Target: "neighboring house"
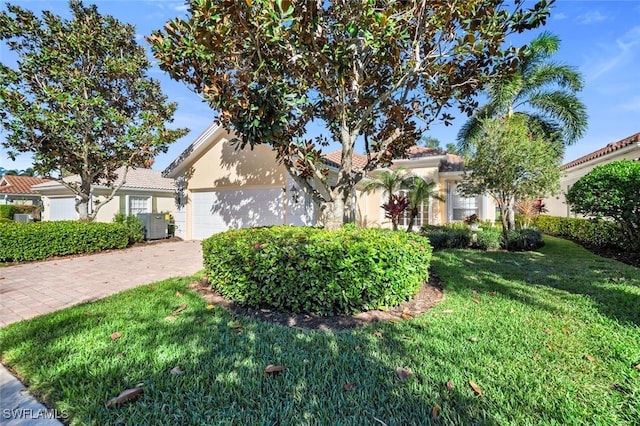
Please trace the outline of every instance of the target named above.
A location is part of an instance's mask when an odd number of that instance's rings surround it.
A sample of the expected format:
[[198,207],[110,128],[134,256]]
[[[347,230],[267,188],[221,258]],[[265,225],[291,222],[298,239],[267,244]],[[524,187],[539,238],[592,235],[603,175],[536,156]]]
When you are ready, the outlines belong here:
[[[268,146],[258,145],[252,150],[237,150],[232,142],[233,136],[218,125],[212,124],[179,156],[168,166],[162,175],[175,179],[177,188],[176,235],[186,239],[202,240],[215,233],[233,229],[256,226],[281,225],[316,225],[319,221],[319,210],[312,201],[295,183],[284,167],[276,161],[276,155]],[[438,150],[420,147],[414,147],[409,150],[407,159],[395,160],[392,167],[403,166],[411,172],[434,180],[439,185],[437,189],[446,195],[448,202],[433,201],[423,208],[416,224],[416,228],[425,223],[441,223],[461,220],[475,212],[483,219],[494,219],[495,209],[486,197],[463,198],[456,192],[456,185],[462,176],[461,158]],[[360,185],[356,186],[357,207],[356,216],[360,226],[389,227],[390,223],[381,207],[383,198],[381,193],[363,194]],[[336,178],[341,154],[337,151],[326,155],[326,163],[330,171],[329,182]],[[355,154],[354,167],[363,167],[367,157]]]
[[[174,215],[175,209],[175,189],[173,180],[162,177],[161,171],[139,168],[128,170],[124,184],[116,193],[113,199],[100,208],[95,220],[99,222],[112,222],[116,213],[131,214],[168,212]],[[32,186],[32,189],[42,195],[43,209],[42,220],[48,221],[67,220],[78,220],[78,215],[76,208],[76,197],[68,188],[55,180]],[[94,208],[98,203],[104,202],[106,196],[112,191],[109,187],[102,185],[93,185],[93,196],[90,209]],[[78,175],[65,178],[66,182],[79,182]],[[121,182],[123,169],[118,169],[119,177],[116,181],[116,185]]]
[[567,204],[565,195],[574,183],[597,166],[619,160],[628,159],[640,161],[640,132],[619,141],[610,143],[605,147],[565,164],[561,168],[563,175],[560,180],[561,191],[557,196],[548,198],[543,201],[548,211],[546,215],[566,217],[575,216],[570,210],[570,206]]
[[27,176],[5,175],[0,178],[0,204],[18,204],[41,205],[41,198],[39,193],[30,188],[34,185],[50,182],[49,179]]

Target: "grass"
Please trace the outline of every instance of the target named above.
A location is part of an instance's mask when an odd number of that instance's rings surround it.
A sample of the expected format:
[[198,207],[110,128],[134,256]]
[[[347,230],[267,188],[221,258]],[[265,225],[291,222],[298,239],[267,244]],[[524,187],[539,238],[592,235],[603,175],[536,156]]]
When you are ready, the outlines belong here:
[[[184,288],[193,278],[173,279],[127,291],[95,303],[82,305],[0,329],[2,360],[23,376],[35,394],[60,410],[67,410],[72,424],[227,424],[296,424],[325,425],[378,424],[397,425],[428,424],[583,424],[632,425],[640,418],[640,371],[633,367],[640,363],[640,272],[636,268],[595,256],[570,242],[547,237],[546,246],[537,252],[515,253],[452,250],[435,253],[433,267],[446,284],[446,299],[421,318],[395,323],[379,323],[354,331],[334,333],[292,329],[232,316],[220,308],[209,309],[201,298]],[[112,409],[104,404],[121,391],[144,382],[144,392],[137,400]],[[286,365],[288,369],[275,377],[262,373],[267,364]],[[397,366],[413,369],[413,375],[405,382],[396,377]],[[175,308],[186,303],[188,307],[172,321],[165,320]],[[473,380],[483,392],[478,396],[468,383]],[[185,374],[173,375],[169,371],[178,365]],[[110,334],[120,332],[123,336],[112,341]],[[353,389],[345,391],[344,384],[355,382]]]

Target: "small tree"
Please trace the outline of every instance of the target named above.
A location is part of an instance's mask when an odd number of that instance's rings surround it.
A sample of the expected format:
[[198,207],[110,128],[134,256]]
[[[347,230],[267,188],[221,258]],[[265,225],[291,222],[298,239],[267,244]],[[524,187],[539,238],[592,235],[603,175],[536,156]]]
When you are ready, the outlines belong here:
[[431,198],[443,201],[445,200],[438,192],[434,190],[436,183],[420,176],[414,176],[409,181],[406,187],[408,190],[407,196],[408,200],[409,222],[407,232],[411,232],[416,218],[422,205],[429,202]]
[[614,221],[620,225],[627,236],[632,247],[640,250],[640,162],[629,160],[621,160],[598,166],[577,181],[570,189],[566,195],[567,202],[571,205],[571,209],[576,213],[597,218],[606,218]]
[[488,194],[495,200],[499,208],[505,241],[508,241],[508,232],[515,229],[513,210],[514,200],[536,197],[541,198],[559,190],[559,168],[562,157],[562,152],[557,143],[544,139],[537,133],[530,132],[526,118],[518,116],[503,119],[484,119],[481,135],[475,140],[471,150],[471,156],[465,160],[465,174],[460,186],[463,194],[470,196]]
[[[45,10],[42,20],[21,7],[9,5],[0,15],[0,38],[19,58],[15,69],[0,63],[0,121],[8,136],[2,143],[13,159],[17,151],[33,153],[34,168],[39,175],[52,177],[72,191],[80,201],[75,205],[81,220],[93,220],[99,209],[107,203],[125,182],[127,169],[133,167],[149,167],[158,153],[166,152],[168,145],[186,133],[186,129],[170,130],[164,125],[171,121],[176,108],[176,103],[167,103],[158,82],[146,76],[150,65],[143,48],[137,44],[134,27],[120,22],[113,17],[99,15],[96,6],[84,7],[80,1],[70,1],[73,19],[66,20]],[[96,205],[93,211],[89,211],[93,185],[98,183],[112,187],[105,201]],[[116,185],[116,170],[124,166],[124,178]],[[80,182],[67,182],[62,178],[69,174],[77,174]]]
[[[454,106],[471,115],[477,105],[474,96],[488,80],[515,68],[519,51],[506,45],[505,36],[543,25],[553,0],[540,0],[526,10],[523,0],[516,0],[511,7],[503,1],[477,0],[433,2],[367,0],[317,1],[264,0],[222,1],[190,0],[187,19],[174,19],[148,38],[161,68],[199,93],[219,113],[218,122],[238,135],[239,147],[268,144],[300,187],[308,193],[326,214],[330,228],[352,220],[353,187],[370,171],[387,165],[406,151],[433,121],[440,120],[449,125],[452,117],[446,110]],[[330,181],[321,150],[333,141],[342,145],[342,156],[335,182]],[[328,133],[314,141],[303,139],[307,125],[313,121],[325,126]],[[354,168],[353,155],[357,139],[364,142],[368,162],[363,168]]]
[[388,202],[383,204],[382,207],[385,212],[385,217],[391,219],[392,225],[392,230],[397,232],[399,220],[407,209],[409,205],[409,201],[408,197],[402,194],[393,194],[390,198]]

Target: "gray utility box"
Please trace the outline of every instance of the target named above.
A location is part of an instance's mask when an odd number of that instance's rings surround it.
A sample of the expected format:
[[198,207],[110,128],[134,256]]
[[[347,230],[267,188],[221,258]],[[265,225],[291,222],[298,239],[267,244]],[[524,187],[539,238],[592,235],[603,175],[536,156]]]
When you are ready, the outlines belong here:
[[31,214],[14,214],[13,216],[13,220],[16,222],[26,223],[31,222],[33,222],[33,218]]
[[169,221],[167,215],[163,213],[138,213],[137,216],[142,222],[144,229],[145,240],[150,240],[163,239],[168,237],[168,225]]

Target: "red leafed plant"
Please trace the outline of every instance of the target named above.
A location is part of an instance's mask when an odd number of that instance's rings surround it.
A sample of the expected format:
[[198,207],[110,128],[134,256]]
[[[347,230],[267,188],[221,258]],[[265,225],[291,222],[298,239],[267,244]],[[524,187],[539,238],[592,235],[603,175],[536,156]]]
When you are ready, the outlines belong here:
[[392,225],[393,230],[397,230],[399,221],[409,204],[408,198],[404,195],[396,194],[392,196],[390,201],[382,205],[382,207],[385,211],[385,217],[391,219]]

